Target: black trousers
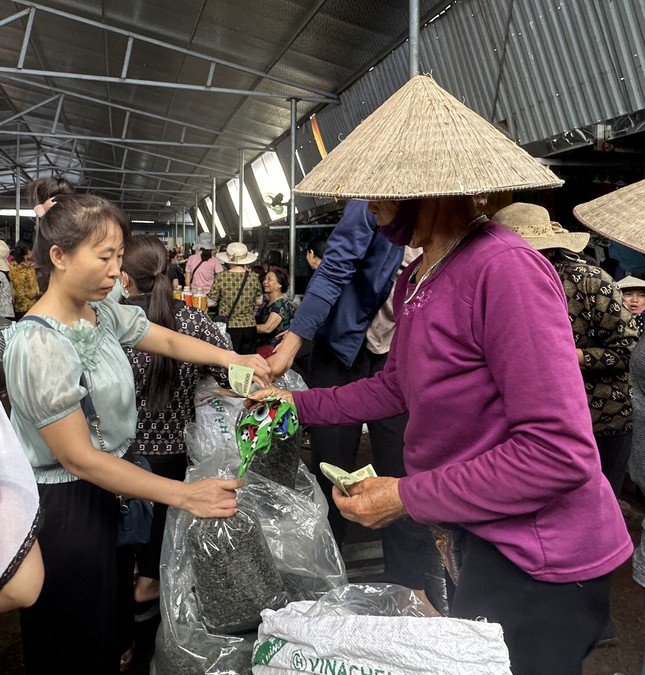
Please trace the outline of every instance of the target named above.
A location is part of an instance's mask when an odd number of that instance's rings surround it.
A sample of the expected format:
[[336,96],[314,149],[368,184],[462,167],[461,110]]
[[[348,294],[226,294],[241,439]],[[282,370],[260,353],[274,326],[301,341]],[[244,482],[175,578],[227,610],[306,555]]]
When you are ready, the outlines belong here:
[[255,326],[250,327],[238,328],[228,328],[228,332],[232,340],[234,351],[239,354],[255,354],[257,347],[257,331]]
[[600,455],[602,471],[607,478],[616,496],[619,496],[627,469],[632,443],[632,431],[616,436],[610,436],[596,435],[595,437]]
[[582,662],[593,648],[609,617],[609,575],[582,582],[552,583],[535,580],[499,552],[495,546],[472,534],[464,532],[460,542],[462,564],[459,579],[450,603],[450,612],[453,617],[475,620],[480,617],[501,624],[509,651],[513,675],[575,675],[581,673]]
[[116,593],[117,589],[116,534],[118,504],[116,496],[82,479],[72,482],[38,486],[44,519],[38,538],[44,562],[45,578],[42,593],[33,607],[21,611],[21,625],[25,667],[27,675],[37,675],[57,671],[73,674],[111,675],[119,672],[119,655],[116,632]]
[[[409,518],[404,518],[381,530],[386,571],[389,581],[417,589],[423,589],[425,585],[425,571],[430,567],[436,568],[438,557],[434,543],[426,529]],[[348,471],[354,471],[361,435],[361,425],[345,426],[324,426],[311,428],[311,444],[314,463],[314,472],[329,504],[329,519],[333,534],[340,547],[348,523],[341,515],[331,497],[332,483],[320,473],[319,466],[320,461],[334,464]],[[357,380],[374,375],[384,367],[388,355],[374,355],[363,345],[351,369],[344,365],[328,347],[320,343],[315,343],[312,350],[310,372],[311,386],[320,387],[341,386]],[[374,467],[378,475],[400,477],[405,475],[403,460],[403,435],[407,421],[407,414],[368,423]]]

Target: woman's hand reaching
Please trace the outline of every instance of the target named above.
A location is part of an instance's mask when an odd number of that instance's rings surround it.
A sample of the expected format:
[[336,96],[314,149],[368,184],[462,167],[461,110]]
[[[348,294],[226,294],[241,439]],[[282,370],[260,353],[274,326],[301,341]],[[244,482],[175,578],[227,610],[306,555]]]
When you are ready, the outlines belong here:
[[293,403],[293,395],[291,391],[286,390],[275,387],[269,387],[250,393],[244,403],[245,406],[250,410],[268,398],[272,398],[276,397],[288,401],[289,403]]
[[184,499],[181,507],[197,517],[208,518],[223,518],[235,515],[237,508],[236,489],[243,487],[243,482],[236,479],[229,479],[225,480],[214,478],[208,478],[185,484],[185,490]]
[[235,353],[233,353],[230,363],[254,369],[254,375],[253,380],[263,387],[267,387],[272,380],[271,370],[269,365],[263,357],[257,354],[247,355],[242,355]]

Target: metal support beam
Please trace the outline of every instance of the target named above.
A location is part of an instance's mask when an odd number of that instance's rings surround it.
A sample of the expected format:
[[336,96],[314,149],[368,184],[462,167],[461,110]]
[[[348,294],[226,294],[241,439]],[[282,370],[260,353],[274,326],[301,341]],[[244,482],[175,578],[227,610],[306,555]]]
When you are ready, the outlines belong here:
[[295,264],[296,242],[296,226],[295,203],[295,196],[293,191],[295,186],[296,164],[296,145],[297,123],[297,100],[293,98],[289,101],[291,105],[290,114],[290,168],[289,185],[290,189],[289,212],[289,293],[293,299],[295,292]]
[[[12,132],[0,130],[0,135],[5,134],[30,136],[35,138],[46,137],[74,139],[80,139],[78,135],[71,136],[70,134],[55,134],[39,132]],[[124,146],[129,148],[131,151],[167,160],[169,159],[176,162],[189,165],[195,167],[195,162],[153,152],[134,147]],[[123,147],[123,142],[130,142],[130,139],[105,140],[101,138],[91,137],[91,140],[115,147]],[[230,177],[230,172],[224,169],[200,164],[200,167],[213,173],[221,174]]]
[[[73,138],[76,140],[83,140],[99,142],[109,142],[118,144],[123,143],[138,145],[148,145],[164,147],[181,147],[186,148],[209,149],[220,148],[232,150],[238,150],[239,146],[226,143],[217,142],[211,143],[200,143],[173,141],[167,141],[151,139],[135,139],[122,137],[108,136],[94,136],[87,134],[75,134],[55,133],[44,131],[21,131],[1,130],[0,134],[7,135],[17,135],[47,138]],[[260,149],[254,147],[244,148],[253,151],[257,151]]]
[[245,178],[244,155],[244,150],[240,149],[239,172],[239,209],[238,232],[238,241],[243,243],[244,201],[244,182]]
[[21,223],[20,215],[21,197],[20,174],[20,169],[16,166],[15,173],[15,206],[16,210],[15,223],[15,240],[14,245],[20,240]]
[[16,156],[15,181],[15,206],[16,210],[15,221],[15,243],[16,245],[20,238],[21,222],[20,216],[21,196],[20,171],[20,138],[17,139]]
[[129,124],[131,111],[127,110],[126,113],[125,117],[122,131],[121,136],[122,139],[125,139],[126,137]]
[[206,85],[207,87],[211,87],[212,85],[216,67],[216,63],[212,62],[210,66],[209,72]]
[[186,242],[186,206],[182,204],[182,215],[183,229],[182,246],[185,252]]
[[178,216],[177,212],[175,212],[174,217],[174,245],[177,245],[178,231]]
[[410,79],[420,74],[419,57],[420,25],[419,0],[409,0],[409,75]]
[[33,26],[34,18],[36,10],[33,8],[29,10],[29,15],[25,32],[23,37],[23,41],[17,67],[21,70],[23,68]]
[[[41,11],[63,17],[73,21],[96,27],[103,30],[125,36],[142,42],[160,47],[211,63],[217,63],[234,69],[278,82],[301,90],[315,93],[325,97],[332,96],[327,92],[314,88],[242,65],[203,53],[170,44],[166,42],[116,27],[106,23],[90,19],[85,17],[24,0],[14,0],[15,4],[35,8]],[[285,95],[278,98],[287,98]]]
[[[4,78],[21,84],[62,94],[69,97],[90,102],[107,107],[121,110],[152,119],[178,125],[183,128],[181,141],[185,139],[185,127],[212,134],[217,135],[224,133],[232,136],[236,136],[245,141],[245,137],[232,131],[205,127],[188,122],[148,112],[147,111],[89,96],[68,90],[50,86],[37,82],[27,80],[23,77],[8,76]],[[253,141],[251,142],[256,145],[261,149],[271,150],[269,146]]]
[[212,210],[211,217],[211,224],[212,242],[214,247],[216,246],[217,238],[216,211],[216,178],[214,177],[212,178],[211,199],[211,206]]
[[123,80],[127,78],[127,76],[132,50],[134,39],[131,35],[128,39],[121,75],[121,79]]
[[[268,99],[288,100],[288,96],[261,91],[241,90],[231,88],[210,86],[155,80],[147,80],[132,78],[125,78],[87,73],[74,73],[66,71],[52,71],[33,69],[21,69],[2,66],[0,69],[0,73],[11,74],[22,73],[33,76],[69,79],[73,80],[133,85],[134,86],[212,93],[227,94]],[[339,104],[338,98],[326,98],[314,96],[303,96],[300,100],[323,104]]]
[[59,95],[59,99],[51,131],[52,134],[55,134],[57,129],[61,114],[64,101],[65,95]]
[[0,127],[1,127],[34,111],[50,103],[58,98],[58,95],[54,95],[41,102],[37,103],[22,111],[17,113],[6,119],[0,120]]
[[4,26],[17,20],[29,14],[31,10],[25,9],[0,21],[0,27]]

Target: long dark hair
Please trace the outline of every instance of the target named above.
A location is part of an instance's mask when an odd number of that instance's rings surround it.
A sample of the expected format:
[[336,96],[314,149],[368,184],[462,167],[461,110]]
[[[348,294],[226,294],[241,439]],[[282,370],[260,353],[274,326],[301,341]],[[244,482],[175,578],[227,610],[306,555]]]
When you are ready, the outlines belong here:
[[[122,270],[127,273],[136,285],[139,291],[149,296],[149,301],[142,306],[150,321],[172,330],[176,330],[176,320],[172,284],[167,274],[168,260],[165,247],[157,237],[143,234],[131,237],[126,243],[123,257]],[[174,359],[158,355],[150,355],[151,359],[146,369],[142,392],[150,410],[155,413],[163,412],[171,398],[173,385],[178,371],[178,364]]]
[[32,248],[29,243],[24,240],[19,240],[12,251],[12,255],[16,263],[20,264],[24,262],[27,255]]
[[104,198],[88,194],[75,194],[73,186],[66,179],[42,178],[30,183],[25,193],[28,200],[34,205],[41,204],[52,198],[56,203],[41,217],[33,248],[33,257],[37,270],[38,281],[42,292],[46,291],[53,266],[50,256],[51,247],[56,245],[65,253],[73,252],[84,240],[101,241],[107,234],[111,223],[118,225],[122,230],[124,241],[129,237],[130,231],[128,218],[122,210]]

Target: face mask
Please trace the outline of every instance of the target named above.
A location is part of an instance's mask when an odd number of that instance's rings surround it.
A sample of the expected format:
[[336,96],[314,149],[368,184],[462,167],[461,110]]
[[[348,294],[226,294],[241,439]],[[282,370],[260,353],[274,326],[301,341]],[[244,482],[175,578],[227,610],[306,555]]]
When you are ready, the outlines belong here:
[[419,200],[407,200],[401,203],[398,213],[388,225],[378,227],[380,232],[390,243],[399,246],[404,246],[409,244],[412,239],[414,231],[416,227],[419,207]]

